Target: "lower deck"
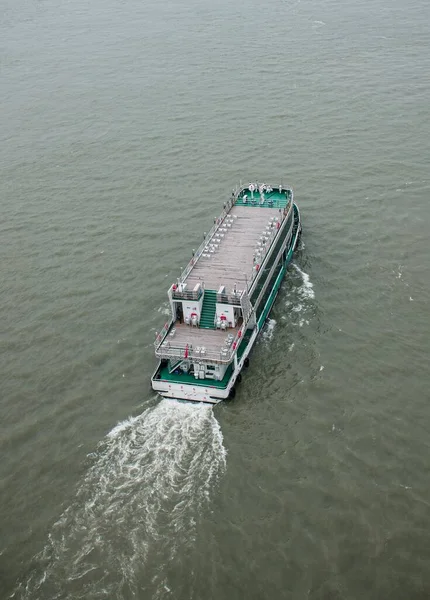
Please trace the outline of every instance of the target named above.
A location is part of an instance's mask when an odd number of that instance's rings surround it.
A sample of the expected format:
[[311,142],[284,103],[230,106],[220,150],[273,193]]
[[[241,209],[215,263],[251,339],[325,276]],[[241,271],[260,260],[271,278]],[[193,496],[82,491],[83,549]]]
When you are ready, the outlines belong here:
[[196,327],[177,321],[173,326],[161,345],[159,349],[180,348],[184,348],[188,345],[188,356],[190,359],[197,358],[203,358],[209,356],[221,356],[224,350],[230,350],[232,342],[235,339],[242,324],[242,318],[235,328],[229,328],[225,330]]
[[[229,381],[234,367],[233,363],[229,365],[224,375],[223,379],[219,381],[215,380],[203,379],[205,380],[196,379],[192,372],[184,373],[180,369],[176,369],[170,372],[171,369],[169,363],[165,364],[161,363],[159,368],[156,373],[155,378],[161,381],[166,381],[166,382],[208,387],[223,388],[227,387]],[[237,353],[237,358],[239,361],[245,351],[254,330],[247,330],[239,347]],[[218,334],[222,332],[214,332]]]

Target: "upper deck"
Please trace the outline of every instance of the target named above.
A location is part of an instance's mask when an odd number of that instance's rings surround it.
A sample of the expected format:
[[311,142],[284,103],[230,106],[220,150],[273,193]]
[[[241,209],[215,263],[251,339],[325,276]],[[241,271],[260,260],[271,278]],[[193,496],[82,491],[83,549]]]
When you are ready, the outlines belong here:
[[186,270],[181,280],[187,284],[188,289],[193,289],[197,283],[203,283],[206,289],[218,290],[222,286],[226,286],[228,292],[234,288],[245,289],[254,277],[286,214],[292,195],[291,189],[279,187],[275,190],[269,186],[259,187],[254,190],[243,188],[238,191],[227,206]]

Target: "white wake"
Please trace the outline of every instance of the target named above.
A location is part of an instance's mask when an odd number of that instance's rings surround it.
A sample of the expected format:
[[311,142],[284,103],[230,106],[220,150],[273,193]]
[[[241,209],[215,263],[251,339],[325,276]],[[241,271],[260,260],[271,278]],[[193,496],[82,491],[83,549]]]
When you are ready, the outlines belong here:
[[300,268],[296,263],[292,263],[292,265],[295,269],[302,277],[302,285],[299,289],[299,293],[303,299],[315,299],[315,293],[313,288],[313,284],[310,280],[309,274],[300,269]]
[[142,581],[147,581],[150,598],[165,597],[166,590],[171,591],[167,572],[178,553],[184,553],[192,546],[200,513],[209,497],[210,492],[226,465],[226,457],[221,430],[210,407],[163,400],[155,407],[116,426],[99,445],[94,460],[78,490],[75,500],[54,525],[43,552],[34,559],[36,567],[26,582],[19,586],[13,597],[31,600],[50,598],[117,598],[142,597]]
[[272,340],[275,328],[277,323],[275,319],[271,318],[268,318],[266,322],[262,333],[262,337],[266,342],[270,342]]
[[282,317],[283,321],[287,319],[291,324],[300,326],[309,325],[311,319],[315,311],[315,306],[313,301],[315,298],[315,293],[313,284],[310,280],[309,274],[304,271],[293,261],[292,266],[301,280],[299,285],[294,285],[289,288],[287,295],[286,305],[288,309],[288,314]]

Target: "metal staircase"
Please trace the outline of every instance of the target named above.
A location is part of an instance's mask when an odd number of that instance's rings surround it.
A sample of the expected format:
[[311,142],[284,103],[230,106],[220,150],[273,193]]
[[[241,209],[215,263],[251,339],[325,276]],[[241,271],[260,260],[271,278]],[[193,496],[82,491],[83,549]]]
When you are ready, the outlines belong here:
[[241,299],[241,304],[243,319],[246,323],[252,311],[252,306],[249,297],[248,293],[246,291],[242,294]]
[[216,307],[217,295],[216,291],[212,290],[205,290],[200,318],[199,326],[202,328],[211,329],[215,328],[214,320],[215,320]]

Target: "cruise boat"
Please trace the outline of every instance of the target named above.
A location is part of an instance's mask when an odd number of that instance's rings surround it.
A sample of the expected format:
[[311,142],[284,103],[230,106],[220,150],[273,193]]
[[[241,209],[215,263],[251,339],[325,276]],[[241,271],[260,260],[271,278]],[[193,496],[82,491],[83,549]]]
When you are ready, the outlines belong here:
[[295,202],[292,188],[282,185],[276,186],[255,182],[245,186],[239,185],[232,193],[222,212],[198,249],[192,252],[192,258],[180,277],[169,287],[168,294],[171,316],[160,332],[156,334],[155,353],[159,363],[151,380],[153,388],[163,397],[216,404],[222,400],[234,397],[237,383],[241,380],[243,369],[249,366],[249,355],[273,305],[288,265],[298,244],[302,230],[299,210]]

